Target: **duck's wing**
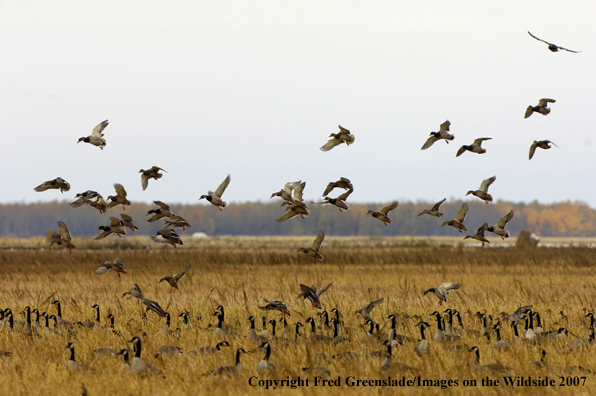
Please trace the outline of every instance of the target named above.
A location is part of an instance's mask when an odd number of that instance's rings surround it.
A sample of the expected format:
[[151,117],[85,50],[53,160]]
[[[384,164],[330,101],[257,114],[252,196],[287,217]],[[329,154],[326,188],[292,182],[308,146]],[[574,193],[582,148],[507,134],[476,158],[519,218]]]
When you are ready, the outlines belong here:
[[542,107],[546,107],[548,103],[555,103],[556,101],[557,100],[546,98],[542,98],[541,100],[540,98],[538,105]]
[[323,242],[325,236],[324,232],[320,230],[312,245],[311,244],[312,249],[316,251],[317,252],[320,250],[322,242]]
[[439,140],[439,138],[438,138],[433,135],[431,135],[424,144],[421,148],[421,150],[425,150],[432,146],[435,142]]
[[324,197],[328,195],[335,187],[337,183],[338,182],[330,182],[327,186],[322,196]]
[[93,130],[91,134],[93,136],[98,137],[96,138],[101,138],[102,134],[102,131],[108,126],[109,122],[108,120],[104,120],[104,121],[98,124]]
[[152,166],[150,170],[150,171],[154,172],[161,171],[159,170],[163,171],[167,173],[168,172],[164,169],[156,166]]
[[340,125],[338,125],[339,128],[341,133],[350,134],[350,131],[348,129],[344,128]]
[[347,199],[349,196],[353,191],[353,190],[351,187],[350,189],[341,195],[336,198],[337,199],[343,201],[347,200]]
[[[549,140],[545,140],[545,142],[553,145],[558,148],[559,148],[558,145],[557,145],[553,142]],[[66,188],[65,191],[67,191]]]
[[547,44],[549,45],[553,45],[553,44],[539,38],[535,36],[531,33],[528,30],[528,34],[535,39],[542,42]]
[[109,231],[103,231],[103,232],[94,238],[92,239],[96,240],[100,240],[105,238],[111,234],[113,232]]
[[110,262],[106,262],[105,261],[104,266],[100,267],[99,268],[96,272],[97,275],[100,275],[105,273],[109,271],[109,267],[105,265],[111,264]]
[[135,220],[130,216],[126,214],[120,214],[120,215],[122,219],[122,220],[131,222]]
[[507,223],[513,218],[514,214],[514,210],[510,210],[510,212],[501,218],[497,224],[497,227],[504,229]]
[[444,131],[449,131],[450,126],[450,122],[451,121],[447,120],[445,122],[440,125],[440,127],[439,132]]
[[483,181],[481,184],[479,189],[482,191],[487,192],[490,185],[496,180],[496,176],[494,176],[484,180]]
[[527,118],[529,117],[533,114],[534,110],[533,112],[533,108],[532,106],[528,106],[525,113],[524,118]]
[[557,46],[558,49],[563,50],[574,53],[579,53],[582,51],[574,51],[563,47]]
[[222,197],[223,194],[230,183],[231,179],[231,177],[228,173],[228,175],[216,190],[215,193],[218,197]]
[[306,182],[302,182],[299,186],[295,188],[293,195],[293,199],[299,201],[303,202],[303,193],[305,186]]
[[127,193],[122,184],[117,183],[115,184],[114,185],[115,190],[117,194],[118,195],[124,197],[128,196],[127,195]]
[[70,242],[71,240],[71,235],[67,226],[64,222],[60,221],[59,220],[58,224],[61,235],[61,238],[65,240]]
[[172,277],[174,277],[177,283],[184,275],[186,275],[187,274],[190,268],[190,264],[187,264],[184,270],[185,271],[180,271],[177,273],[172,275]]
[[438,211],[441,205],[445,202],[446,198],[438,202],[432,207],[431,211]]
[[479,236],[480,236],[484,237],[484,233],[488,230],[489,227],[487,223],[486,222],[478,229],[477,234]]
[[463,223],[463,221],[464,221],[469,209],[467,203],[463,203],[461,207],[454,220],[460,222],[458,223]]
[[386,216],[387,216],[388,213],[393,210],[398,206],[398,202],[395,202],[392,204],[382,208],[379,212],[380,213]]
[[457,157],[458,157],[463,154],[466,150],[467,149],[463,146],[461,146],[458,150],[456,156]]
[[316,296],[319,297],[332,286],[332,283],[329,284],[323,287],[317,291],[316,292]]
[[529,152],[529,159],[531,160],[533,157],[535,153],[537,147],[540,142],[536,141],[534,141],[534,142],[531,146]]
[[114,264],[119,266],[123,268],[125,267],[125,263],[121,260],[122,259],[116,258],[114,262]]
[[142,189],[145,190],[148,186],[149,177],[143,173],[141,174],[142,184]]
[[34,190],[38,192],[42,192],[47,190],[52,187],[52,183],[54,180],[50,181],[47,181],[34,188]]
[[481,146],[482,142],[488,140],[492,140],[492,138],[478,138],[474,140],[473,145],[476,145]]
[[162,237],[160,238],[159,236],[155,235],[151,235],[150,237],[154,242],[159,243],[166,243],[170,244],[170,242],[166,239]]
[[289,194],[296,188],[300,185],[301,181],[297,181],[299,182],[289,182],[285,184],[283,190],[287,192]]
[[120,220],[118,218],[114,217],[110,217],[110,222],[111,220],[110,227],[120,227]]
[[281,218],[274,220],[277,222],[284,222],[293,218],[297,216],[299,214],[293,210],[288,210]]
[[339,145],[343,143],[343,140],[335,138],[331,138],[326,144],[321,147],[320,148],[321,151],[328,151]]
[[459,283],[449,282],[445,282],[439,286],[439,288],[443,293],[446,297],[450,290],[457,289],[461,286]]
[[311,294],[315,296],[317,292],[315,288],[306,285],[300,284],[301,293],[300,294],[298,297],[304,297]]
[[168,209],[169,211],[170,207],[170,206],[160,201],[153,201],[154,203],[155,204],[159,206],[164,209]]
[[370,303],[361,309],[370,313],[370,312],[384,301],[384,298],[380,298],[382,299],[379,299]]

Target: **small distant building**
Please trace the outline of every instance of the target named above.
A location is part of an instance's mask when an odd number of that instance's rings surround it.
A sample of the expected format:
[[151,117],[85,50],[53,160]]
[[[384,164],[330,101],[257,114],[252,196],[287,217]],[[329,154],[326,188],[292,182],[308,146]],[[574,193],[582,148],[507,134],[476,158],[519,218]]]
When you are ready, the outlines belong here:
[[206,233],[202,232],[196,232],[192,234],[192,238],[206,238],[209,236]]

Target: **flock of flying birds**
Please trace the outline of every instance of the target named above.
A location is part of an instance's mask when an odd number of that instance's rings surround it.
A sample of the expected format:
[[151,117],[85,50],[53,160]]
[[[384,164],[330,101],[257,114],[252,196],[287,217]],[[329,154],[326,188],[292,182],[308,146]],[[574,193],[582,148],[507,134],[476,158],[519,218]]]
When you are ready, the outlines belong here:
[[[308,337],[300,335],[301,322],[295,324],[295,339],[287,339],[276,335],[276,320],[268,321],[263,316],[263,329],[256,329],[254,316],[248,318],[250,328],[247,338],[266,353],[257,367],[258,373],[276,373],[276,366],[269,361],[272,343],[279,347],[301,342],[337,344],[349,341],[349,335],[357,329],[344,326],[340,312],[335,308],[329,312],[336,315],[330,321],[328,311],[321,312],[321,325],[316,327],[314,318],[310,317],[304,322],[312,326]],[[60,302],[56,300],[57,315],[51,315],[25,307],[26,322],[15,323],[11,309],[0,310],[0,320],[12,332],[19,332],[32,337],[42,331],[48,334],[58,331],[76,331],[76,326],[120,334],[114,327],[114,316],[109,314],[110,326],[100,326],[99,305],[91,307],[97,310],[96,321],[73,322],[63,319]],[[395,315],[389,315],[392,325],[388,334],[381,333],[379,327],[371,315],[372,310],[383,302],[382,297],[354,311],[366,321],[368,339],[382,342],[384,348],[368,355],[384,359],[380,371],[383,375],[396,369],[413,371],[417,369],[391,360],[391,350],[415,339],[397,333]],[[515,332],[516,339],[521,338],[534,342],[549,338],[558,339],[567,335],[566,329],[543,334],[538,313],[532,311],[532,306],[521,307],[512,314],[504,314],[503,319],[509,321]],[[159,207],[148,211],[148,223],[164,219],[164,227],[151,237],[153,241],[173,246],[184,245],[175,229],[191,227],[185,219],[173,213],[169,205],[159,201],[153,201]],[[282,222],[298,217],[304,218],[310,215],[308,204],[302,197],[306,182],[287,182],[281,190],[270,195],[282,199],[285,213],[275,221]],[[432,313],[438,322],[435,342],[456,341],[461,334],[487,335],[486,315],[479,312],[476,316],[483,321],[483,329],[477,330],[464,328],[459,312],[449,309],[447,322],[439,312]],[[132,205],[122,184],[114,184],[115,194],[104,199],[98,192],[89,190],[78,194],[70,205],[75,208],[88,205],[103,213],[121,204],[123,208]],[[134,351],[124,349],[117,353],[109,347],[96,350],[97,354],[124,355],[123,371],[144,375],[163,376],[159,368],[141,359],[141,338],[135,337],[128,342],[134,345]],[[309,202],[313,204],[329,204],[337,207],[340,212],[350,210],[346,202],[354,188],[349,179],[343,177],[335,182],[330,182],[323,192],[323,202]],[[193,352],[203,354],[219,353],[221,347],[231,346],[226,339],[245,338],[225,322],[224,308],[220,305],[214,314],[219,321],[214,333],[222,340],[214,347],[202,347]],[[137,284],[121,297],[133,296],[146,306],[146,312],[152,311],[167,320],[162,332],[170,337],[181,332],[170,329],[170,314],[164,311],[158,303],[146,297]],[[110,224],[98,227],[101,232],[95,239],[101,239],[113,234],[119,237],[126,234],[125,228],[135,231],[134,219],[123,213],[118,217],[110,217]],[[509,232],[504,228],[514,215],[513,209],[492,226],[484,223],[475,234],[464,236],[485,243],[489,243],[484,234],[488,231],[507,239]],[[315,355],[314,366],[302,369],[306,372],[330,377],[329,368],[316,364],[329,358],[345,360],[357,360],[361,358],[357,352],[344,352],[334,357]],[[332,284],[319,289],[301,284],[298,298],[309,299],[313,309],[322,309],[321,296]],[[344,143],[348,146],[356,141],[348,129],[339,126],[340,132],[330,135],[330,139],[320,150],[327,151]],[[221,211],[227,206],[222,197],[231,180],[229,174],[216,190],[201,196]],[[106,145],[103,131],[110,124],[105,120],[95,127],[89,136],[80,138],[78,142],[85,142],[103,149]],[[449,133],[451,122],[445,121],[437,132],[433,132],[421,148],[426,150],[439,140],[452,141],[455,136]],[[424,296],[432,292],[439,300],[439,304],[446,303],[449,292],[460,287],[459,283],[447,282],[424,291]],[[285,333],[291,336],[292,330],[288,331],[286,316],[292,316],[286,305],[280,301],[266,301],[266,305],[258,307],[263,310],[281,312]],[[313,258],[314,262],[324,260],[320,252],[325,235],[321,230],[312,245],[298,250]],[[52,241],[50,246],[55,244],[71,250],[76,249],[66,223],[59,221],[60,238]],[[494,200],[488,192],[489,186],[497,179],[493,176],[483,181],[478,189],[468,191],[466,195],[474,195],[488,204]],[[219,367],[208,374],[231,375],[241,371],[240,356],[248,351],[238,347],[235,365]],[[70,191],[70,184],[60,177],[43,183],[34,189],[39,192],[54,189]],[[150,179],[158,180],[163,176],[161,167],[154,166],[147,170],[140,169],[142,189],[146,190]],[[127,273],[124,263],[118,258],[113,262],[105,262],[96,272],[99,276],[111,270],[119,275]],[[366,213],[387,225],[393,222],[387,215],[399,205],[395,202],[376,211],[370,210]],[[455,218],[442,224],[451,226],[462,232],[468,229],[463,225],[469,206],[464,202]],[[537,106],[528,106],[524,118],[530,117],[535,112],[547,116],[551,110],[547,105],[556,101],[546,98],[540,100]],[[470,145],[462,145],[455,156],[459,156],[468,151],[479,154],[487,153],[481,144],[492,138],[478,138]],[[188,264],[185,269],[160,279],[171,285],[170,293],[178,289],[178,283],[191,270]],[[427,352],[428,344],[424,330],[431,326],[419,317],[421,339],[414,349],[419,356]],[[70,343],[66,347],[71,351],[67,369],[73,371],[92,369],[75,361],[74,344]],[[440,206],[444,203],[445,198],[418,215],[441,217]],[[529,158],[533,158],[536,148],[549,149],[552,142],[542,139],[531,144]],[[498,336],[494,348],[509,349],[509,342],[500,338],[500,320],[493,328]],[[167,345],[159,349],[158,354],[176,356],[182,352],[179,347]],[[540,39],[528,32],[534,38],[547,43],[550,51],[556,52],[560,50],[575,52]],[[494,372],[504,372],[503,366],[496,364],[480,366]],[[591,319],[589,342],[594,340],[594,315],[589,313]],[[328,196],[335,188],[344,189],[344,193],[334,198]],[[191,326],[187,311],[179,315],[186,326]],[[522,336],[518,336],[517,325],[525,320],[525,329]],[[333,332],[333,336],[317,333],[317,329]],[[589,340],[577,340],[580,347],[586,346]],[[474,352],[479,361],[478,347],[473,347],[469,352]],[[40,316],[45,318],[45,327],[39,324]],[[453,316],[459,320],[459,326],[453,326]],[[51,329],[48,321],[53,319],[55,326]],[[544,351],[541,361],[534,363],[544,365]],[[0,355],[8,356],[7,352],[0,351]],[[271,334],[266,325],[271,324]],[[31,314],[38,315],[32,321]],[[534,331],[534,319],[538,325]]]

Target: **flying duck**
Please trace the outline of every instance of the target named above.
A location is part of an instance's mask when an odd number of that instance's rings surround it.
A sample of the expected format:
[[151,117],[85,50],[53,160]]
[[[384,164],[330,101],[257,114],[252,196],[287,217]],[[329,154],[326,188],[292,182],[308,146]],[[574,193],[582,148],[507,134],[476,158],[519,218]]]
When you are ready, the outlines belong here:
[[558,46],[552,43],[550,43],[535,36],[528,31],[528,34],[535,39],[544,43],[548,44],[548,49],[552,52],[558,52],[559,50],[563,50],[574,53],[578,53],[582,51],[575,51],[567,49],[563,47]]
[[308,248],[299,248],[297,252],[302,252],[314,258],[314,262],[321,261],[325,258],[320,254],[321,245],[326,235],[320,230],[312,245]]
[[545,149],[546,150],[551,148],[550,143],[558,148],[556,144],[549,140],[544,140],[538,141],[534,140],[534,141],[530,148],[529,155],[529,160],[531,160],[532,159],[537,148]]
[[395,202],[392,204],[382,208],[380,211],[376,212],[372,210],[367,211],[367,216],[369,213],[373,217],[377,219],[385,224],[385,226],[392,223],[392,220],[388,217],[388,213],[393,210],[398,206],[398,202]]
[[525,113],[524,119],[529,117],[535,112],[537,112],[541,114],[547,116],[551,111],[550,107],[549,109],[548,107],[548,103],[555,103],[556,101],[557,100],[546,98],[541,98],[537,106],[533,106],[529,105]]
[[355,142],[355,136],[351,134],[349,130],[344,128],[340,125],[338,125],[340,132],[334,134],[330,134],[331,139],[323,146],[319,149],[322,151],[328,151],[341,144],[345,142],[347,146]]
[[70,184],[60,177],[56,177],[58,178],[48,181],[46,181],[33,189],[37,192],[42,192],[51,189],[59,189],[62,194],[65,191],[69,191],[70,189]]
[[438,202],[429,210],[422,210],[424,211],[417,215],[420,216],[424,214],[428,214],[432,216],[439,217],[440,217],[444,214],[438,211],[441,205],[445,202],[446,198],[442,200]]
[[443,138],[448,145],[449,141],[454,139],[454,135],[447,133],[449,132],[450,122],[451,121],[447,120],[441,124],[438,132],[431,132],[429,137],[420,150],[425,150],[432,146],[435,142]]
[[467,231],[467,229],[463,224],[464,221],[469,209],[467,203],[463,203],[454,220],[444,222],[441,226],[449,225],[459,230],[460,234],[463,231]]
[[486,153],[486,150],[481,147],[483,141],[490,140],[493,138],[478,138],[474,140],[474,142],[470,145],[465,145],[461,146],[459,150],[457,152],[456,157],[459,157],[461,155],[466,151],[475,152],[473,153],[481,154]]
[[471,194],[479,198],[487,203],[492,202],[493,198],[489,193],[488,195],[488,189],[491,184],[496,180],[496,176],[494,176],[487,179],[483,180],[478,190],[471,190],[466,193],[466,196]]
[[106,120],[99,124],[94,128],[90,136],[80,138],[77,143],[83,142],[92,144],[98,147],[102,150],[106,145],[106,140],[102,137],[105,135],[101,132],[108,126],[109,122],[110,121]]

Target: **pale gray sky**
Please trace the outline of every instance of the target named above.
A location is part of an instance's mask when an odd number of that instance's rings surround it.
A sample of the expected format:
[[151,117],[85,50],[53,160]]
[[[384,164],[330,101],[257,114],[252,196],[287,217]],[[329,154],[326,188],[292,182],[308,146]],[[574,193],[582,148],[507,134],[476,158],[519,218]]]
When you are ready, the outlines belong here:
[[[596,190],[590,181],[596,161],[593,128],[596,52],[596,4],[592,1],[462,2],[428,1],[406,2],[382,1],[223,1],[98,1],[0,1],[0,42],[2,87],[0,94],[1,165],[4,171],[0,202],[30,202],[73,198],[77,192],[92,189],[110,196],[113,182],[124,184],[131,200],[196,203],[201,194],[217,187],[229,172],[233,179],[224,197],[228,201],[266,200],[287,181],[307,180],[305,195],[309,200],[320,196],[326,184],[345,175],[355,184],[352,202],[458,199],[492,175],[498,176],[490,191],[496,199],[549,202],[581,199],[596,208]],[[340,124],[357,136],[354,145],[322,153],[319,149]],[[449,118],[455,139],[449,146],[440,141],[426,151],[419,150],[428,134]],[[104,119],[109,119],[106,150],[76,141]],[[169,172],[143,192],[138,171],[156,164]],[[35,193],[32,188],[59,175],[71,183],[72,191]],[[525,107],[544,97],[556,98],[549,116],[536,115],[524,120]],[[484,155],[469,153],[455,159],[457,148],[479,137],[490,137]],[[528,149],[533,140],[552,139],[561,149],[541,150],[528,162]],[[527,34],[527,30],[546,40],[583,53],[552,52]]]

